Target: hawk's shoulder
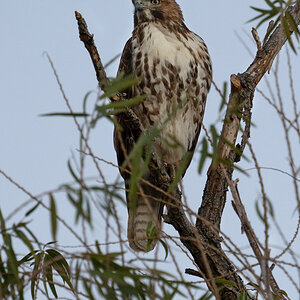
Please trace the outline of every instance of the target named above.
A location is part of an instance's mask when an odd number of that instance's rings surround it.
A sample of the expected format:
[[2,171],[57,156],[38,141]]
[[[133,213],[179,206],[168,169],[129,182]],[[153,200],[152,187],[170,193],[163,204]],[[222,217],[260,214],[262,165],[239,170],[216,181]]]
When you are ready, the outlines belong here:
[[133,72],[132,67],[132,38],[130,38],[126,43],[122,53],[118,70],[118,74],[124,73],[123,74],[123,75],[127,75],[132,73]]

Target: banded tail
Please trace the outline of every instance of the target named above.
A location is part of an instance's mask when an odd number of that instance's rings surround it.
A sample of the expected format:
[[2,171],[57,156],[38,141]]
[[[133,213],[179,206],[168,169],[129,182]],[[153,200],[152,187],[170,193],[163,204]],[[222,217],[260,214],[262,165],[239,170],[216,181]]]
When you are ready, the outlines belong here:
[[[127,233],[130,247],[136,251],[140,251],[147,252],[153,250],[157,243],[160,238],[161,230],[161,225],[164,203],[160,201],[162,195],[159,192],[148,186],[142,185],[144,197],[139,193],[137,196],[136,203],[135,207],[129,207],[128,210],[129,214],[128,221],[128,229]],[[130,203],[129,198],[126,202]]]

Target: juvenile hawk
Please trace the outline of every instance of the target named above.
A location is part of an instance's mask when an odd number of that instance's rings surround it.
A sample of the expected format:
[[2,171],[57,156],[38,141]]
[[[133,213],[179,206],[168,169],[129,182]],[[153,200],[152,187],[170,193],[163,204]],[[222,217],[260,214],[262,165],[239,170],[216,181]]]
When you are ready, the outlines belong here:
[[[146,99],[132,108],[146,130],[157,127],[161,129],[159,138],[154,141],[154,149],[164,163],[174,170],[187,152],[193,154],[199,135],[205,107],[206,98],[211,82],[212,71],[210,58],[204,41],[197,35],[189,30],[184,23],[182,12],[175,0],[132,0],[135,8],[134,17],[134,28],[132,36],[127,42],[123,51],[118,72],[125,75],[133,73],[140,78],[140,82],[125,92],[128,99],[141,95],[147,95]],[[148,251],[153,249],[161,233],[161,218],[164,204],[159,200],[163,197],[156,189],[142,182],[134,207],[130,207],[130,200],[127,192],[127,199],[129,216],[128,221],[128,236],[130,247],[137,251]],[[115,129],[114,136],[114,142],[120,167],[132,149],[138,137],[133,131],[126,128],[122,131]],[[149,246],[147,239],[147,229],[150,224],[156,227],[157,236]],[[124,179],[127,189],[130,175],[120,168],[120,172]],[[147,173],[142,178],[151,182],[151,179]],[[185,170],[189,166],[187,162]]]

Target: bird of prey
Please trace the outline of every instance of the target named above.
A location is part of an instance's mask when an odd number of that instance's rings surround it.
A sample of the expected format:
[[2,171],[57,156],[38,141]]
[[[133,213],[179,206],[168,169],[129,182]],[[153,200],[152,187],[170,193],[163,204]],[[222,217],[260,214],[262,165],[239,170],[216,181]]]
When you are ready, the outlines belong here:
[[[187,153],[191,154],[182,173],[182,178],[185,173],[195,149],[199,135],[203,118],[207,94],[210,88],[212,73],[211,60],[206,46],[201,37],[189,30],[185,24],[182,12],[175,0],[132,0],[134,7],[134,29],[131,37],[127,42],[122,54],[118,72],[122,77],[132,73],[139,78],[139,82],[127,89],[125,94],[128,99],[142,95],[146,95],[144,101],[133,106],[132,109],[140,121],[145,131],[155,128],[159,128],[159,138],[153,139],[153,147],[161,162],[173,169],[169,176],[174,176],[174,172]],[[130,246],[133,250],[146,252],[153,249],[160,237],[161,229],[161,220],[164,206],[162,194],[154,187],[155,183],[147,171],[143,176],[133,206],[128,191],[130,180],[130,168],[126,170],[121,167],[133,148],[139,137],[134,130],[115,127],[114,136],[114,144],[117,155],[120,172],[125,181],[127,191],[128,215],[128,238]],[[149,231],[156,233],[149,244]]]

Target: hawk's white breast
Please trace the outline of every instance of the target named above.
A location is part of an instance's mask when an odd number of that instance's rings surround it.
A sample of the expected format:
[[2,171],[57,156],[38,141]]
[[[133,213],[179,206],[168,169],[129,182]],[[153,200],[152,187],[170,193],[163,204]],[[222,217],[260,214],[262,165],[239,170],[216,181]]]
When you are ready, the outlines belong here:
[[[161,134],[161,142],[155,146],[166,162],[171,163],[181,160],[183,156],[191,147],[203,117],[206,95],[209,88],[207,79],[208,75],[204,65],[203,57],[208,57],[205,45],[200,37],[191,32],[187,32],[187,38],[179,32],[172,32],[158,23],[151,22],[143,27],[143,40],[139,42],[138,38],[132,40],[133,54],[133,70],[140,70],[142,83],[135,87],[134,94],[147,94],[148,96],[143,105],[138,107],[136,113],[142,117],[146,109],[148,118],[142,118],[145,127],[156,126],[163,127]],[[166,145],[171,142],[174,143],[174,139],[182,146],[171,148]],[[167,122],[166,121],[171,113],[173,117]],[[139,51],[143,56],[138,57]],[[186,102],[181,109],[179,106]]]

